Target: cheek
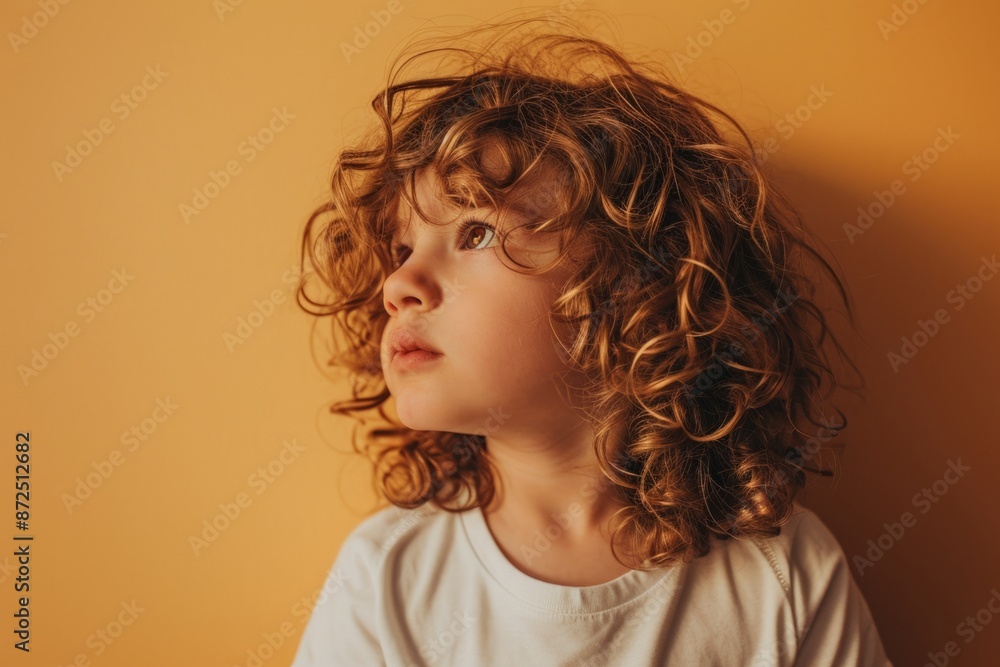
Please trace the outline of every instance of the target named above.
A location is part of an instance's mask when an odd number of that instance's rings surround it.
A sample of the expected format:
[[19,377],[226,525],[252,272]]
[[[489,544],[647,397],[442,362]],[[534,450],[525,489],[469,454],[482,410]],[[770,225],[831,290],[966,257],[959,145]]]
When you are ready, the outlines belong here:
[[541,291],[535,285],[520,285],[512,287],[503,301],[482,315],[489,318],[492,324],[489,328],[490,345],[477,345],[479,355],[489,352],[490,364],[502,374],[522,376],[537,373],[548,373],[559,364],[560,357],[549,321],[549,311],[554,296]]

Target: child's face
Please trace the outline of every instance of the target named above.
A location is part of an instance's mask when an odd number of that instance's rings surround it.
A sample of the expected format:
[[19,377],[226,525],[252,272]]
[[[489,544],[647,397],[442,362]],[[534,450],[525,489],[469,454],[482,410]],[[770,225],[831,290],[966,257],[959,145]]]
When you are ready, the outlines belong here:
[[[415,196],[421,210],[442,226],[427,223],[404,201],[400,202],[398,227],[392,243],[405,246],[398,259],[402,262],[383,284],[383,303],[390,317],[381,340],[383,372],[401,421],[412,429],[490,435],[502,428],[550,430],[567,408],[552,378],[565,369],[549,323],[548,312],[570,272],[564,263],[539,276],[523,275],[505,266],[498,235],[477,223],[460,233],[460,224],[472,220],[496,227],[521,225],[532,221],[526,213],[510,210],[502,220],[493,209],[469,209],[461,218],[454,218],[462,209],[441,197],[439,178],[428,168],[415,178]],[[531,233],[515,232],[507,241],[508,252],[523,265],[546,265],[558,256],[558,239],[554,233]],[[390,335],[401,327],[410,329],[442,355],[415,365],[400,363],[399,357],[391,361]],[[537,211],[544,200],[537,185],[522,191],[514,203]],[[549,212],[545,206],[535,216]]]

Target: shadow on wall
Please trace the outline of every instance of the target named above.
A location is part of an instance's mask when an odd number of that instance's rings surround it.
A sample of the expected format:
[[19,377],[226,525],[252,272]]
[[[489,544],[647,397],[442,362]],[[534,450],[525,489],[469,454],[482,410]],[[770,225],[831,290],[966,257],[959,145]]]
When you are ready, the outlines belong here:
[[[1000,648],[1000,622],[990,623],[1000,612],[1000,577],[994,576],[1000,543],[984,508],[998,506],[994,472],[998,459],[996,430],[988,416],[994,413],[1000,362],[994,346],[1000,311],[1000,239],[985,238],[989,222],[981,212],[957,213],[958,192],[927,205],[928,194],[915,194],[929,184],[902,172],[897,182],[874,184],[861,197],[822,180],[818,171],[785,169],[771,172],[781,190],[796,204],[806,224],[826,245],[823,253],[847,280],[859,330],[853,333],[841,311],[830,317],[831,327],[864,375],[863,399],[839,389],[831,401],[846,413],[849,425],[833,442],[845,444],[835,452],[833,479],[811,476],[801,502],[816,511],[837,535],[874,616],[890,659],[897,665],[947,665],[959,654],[963,665],[991,665]],[[856,386],[857,376],[844,375],[841,381]]]

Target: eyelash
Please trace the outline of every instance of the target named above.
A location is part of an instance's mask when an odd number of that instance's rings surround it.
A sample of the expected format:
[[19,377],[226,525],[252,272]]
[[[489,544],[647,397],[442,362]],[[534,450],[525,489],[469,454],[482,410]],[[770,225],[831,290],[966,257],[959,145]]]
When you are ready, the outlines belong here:
[[[458,235],[460,239],[465,240],[467,234],[470,229],[476,227],[482,227],[489,230],[494,235],[490,237],[492,241],[496,234],[496,228],[488,223],[473,219],[464,222],[459,226]],[[390,256],[393,266],[397,267],[401,264],[400,255],[403,251],[407,250],[406,246],[396,245],[391,248],[390,252]]]

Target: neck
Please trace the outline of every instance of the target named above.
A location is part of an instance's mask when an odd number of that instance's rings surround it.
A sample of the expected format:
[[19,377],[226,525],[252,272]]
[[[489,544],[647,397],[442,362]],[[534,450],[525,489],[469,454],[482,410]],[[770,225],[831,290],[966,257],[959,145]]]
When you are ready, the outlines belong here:
[[612,492],[613,488],[599,468],[594,450],[594,436],[592,426],[582,421],[567,430],[565,423],[547,433],[517,434],[506,433],[500,437],[488,437],[487,450],[498,472],[495,496],[489,505],[483,508],[484,513],[495,522],[517,527],[523,532],[543,531],[552,524],[558,525],[567,544],[594,539],[595,534],[610,538],[608,527],[612,515],[625,504]]

